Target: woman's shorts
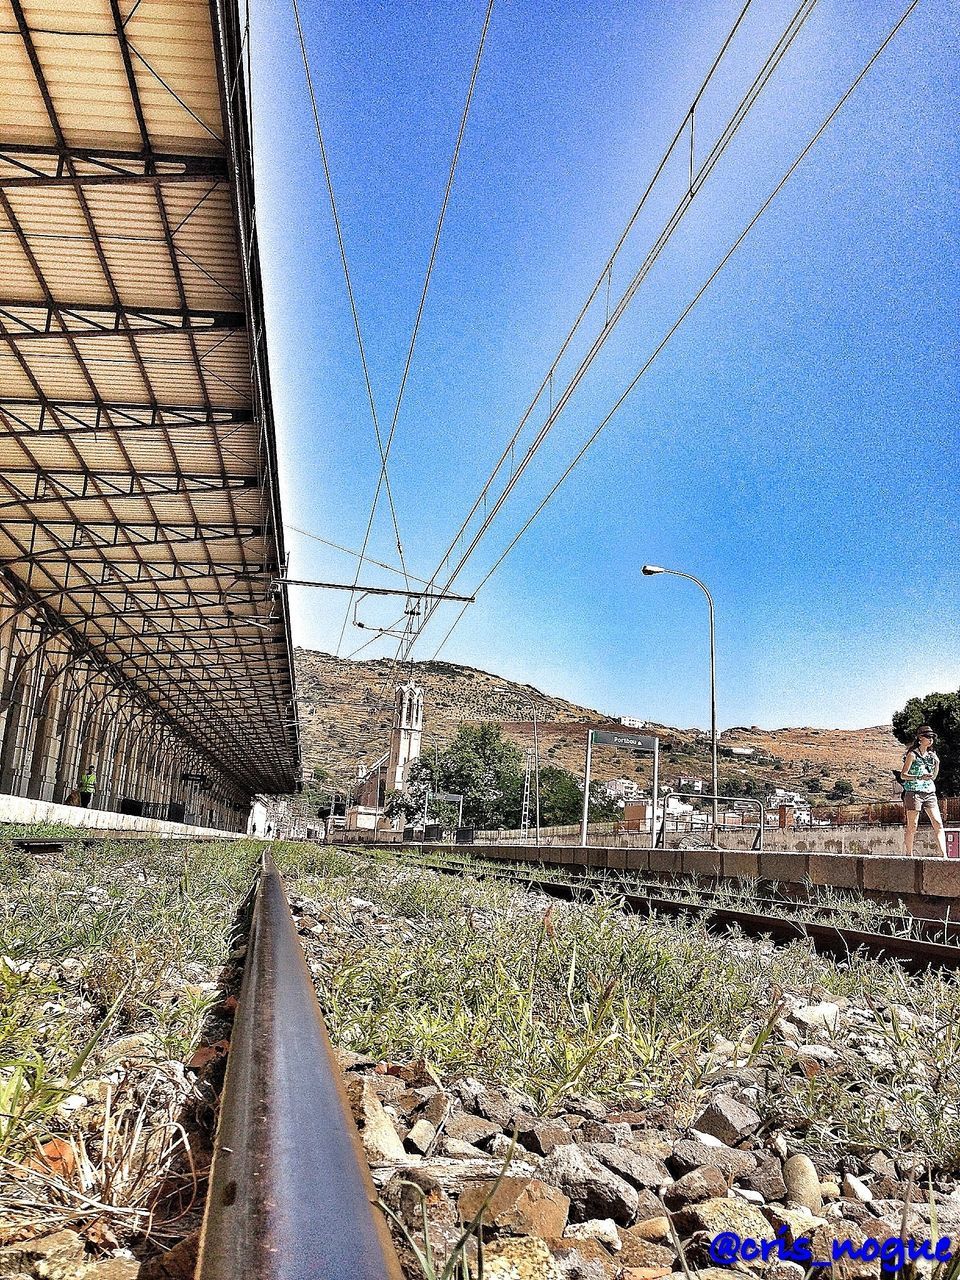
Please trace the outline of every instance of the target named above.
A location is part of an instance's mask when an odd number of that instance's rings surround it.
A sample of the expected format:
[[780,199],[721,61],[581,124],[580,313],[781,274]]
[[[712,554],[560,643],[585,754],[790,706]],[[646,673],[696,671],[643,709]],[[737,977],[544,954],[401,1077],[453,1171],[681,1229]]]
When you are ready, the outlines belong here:
[[940,819],[940,812],[936,793],[911,792],[907,791],[903,796],[904,810],[920,812],[926,810],[928,817]]

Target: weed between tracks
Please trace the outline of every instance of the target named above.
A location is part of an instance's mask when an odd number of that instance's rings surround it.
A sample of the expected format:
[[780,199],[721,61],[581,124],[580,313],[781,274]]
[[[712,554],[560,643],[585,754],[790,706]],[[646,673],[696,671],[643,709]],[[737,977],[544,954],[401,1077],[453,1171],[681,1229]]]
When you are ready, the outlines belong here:
[[[296,889],[310,899],[332,903],[331,926],[321,926],[311,951],[320,994],[335,1038],[346,1047],[383,1058],[427,1057],[443,1074],[469,1073],[531,1091],[545,1108],[572,1091],[671,1103],[688,1115],[703,1088],[733,1063],[754,1070],[761,1084],[759,1103],[769,1118],[805,1133],[810,1151],[866,1148],[921,1155],[941,1169],[960,1169],[960,986],[953,975],[906,976],[894,963],[856,958],[840,964],[818,955],[803,941],[783,948],[733,935],[711,936],[699,920],[675,921],[623,915],[613,894],[593,905],[557,903],[502,881],[446,876],[395,862],[389,853],[364,857],[324,849],[293,871]],[[775,1031],[787,992],[809,1000],[849,1000],[849,1011],[828,1041],[834,1059],[802,1066]]]
[[118,843],[28,856],[11,845],[9,835],[0,846],[0,1188],[4,1235],[14,1238],[36,1221],[91,1230],[90,1239],[104,1246],[154,1230],[159,1239],[180,1234],[170,1220],[190,1211],[203,1173],[182,1115],[203,1100],[194,1077],[184,1070],[218,990],[214,980],[224,958],[228,927],[254,873],[253,847],[231,843],[173,847],[162,842]]

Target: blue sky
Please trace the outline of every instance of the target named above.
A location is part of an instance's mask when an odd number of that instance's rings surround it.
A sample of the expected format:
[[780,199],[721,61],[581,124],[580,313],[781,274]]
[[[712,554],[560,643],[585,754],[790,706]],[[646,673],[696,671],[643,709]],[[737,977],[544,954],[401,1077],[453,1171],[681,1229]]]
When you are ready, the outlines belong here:
[[[886,721],[908,696],[960,686],[957,456],[958,8],[924,1],[609,426],[470,609],[441,654],[609,711],[683,725],[708,723],[706,604],[692,583],[639,575],[648,560],[701,576],[716,597],[720,724],[856,726]],[[389,469],[409,568],[428,577],[528,404],[737,14],[738,0],[694,0],[689,4],[497,0]],[[483,15],[484,3],[300,3],[381,423],[389,424]],[[286,521],[348,547],[360,547],[379,467],[290,8],[253,0],[254,112],[259,224]],[[903,9],[888,0],[821,0],[454,589],[471,591],[733,242]],[[755,0],[697,115],[698,154],[703,154],[793,13],[794,3]],[[293,591],[296,642],[333,652],[347,604],[343,594]],[[681,193],[683,164],[670,165],[612,282],[622,289]],[[352,580],[357,562],[287,530],[293,576]],[[386,504],[381,501],[369,554],[397,563]],[[414,655],[430,658],[455,613],[444,605]],[[387,625],[403,604],[365,600],[358,616],[369,625]],[[393,575],[365,566],[362,581],[394,585]],[[348,625],[342,654],[371,636]],[[387,636],[363,652],[392,656],[397,644]]]

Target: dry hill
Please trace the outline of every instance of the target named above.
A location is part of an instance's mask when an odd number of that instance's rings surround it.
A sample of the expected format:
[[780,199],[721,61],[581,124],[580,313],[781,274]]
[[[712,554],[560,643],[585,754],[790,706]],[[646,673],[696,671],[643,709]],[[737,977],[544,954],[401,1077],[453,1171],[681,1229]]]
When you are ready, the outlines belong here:
[[[541,720],[541,759],[581,773],[586,728],[615,725],[613,717],[473,668],[445,662],[414,662],[413,675],[425,690],[424,753],[444,747],[462,722],[500,722],[509,736],[523,747],[532,742],[529,703],[523,695],[536,699]],[[348,661],[315,650],[296,650],[300,712],[306,763],[326,770],[342,787],[355,779],[360,758],[371,764],[386,748],[396,685],[406,678],[407,668],[395,668],[391,660]],[[888,725],[859,730],[736,727],[722,732],[721,747],[753,747],[756,756],[749,760],[724,756],[721,762],[721,781],[747,776],[759,788],[777,786],[807,791],[815,778],[825,793],[839,777],[851,780],[858,798],[889,798],[889,772],[898,759],[898,748]],[[680,776],[710,777],[709,738],[705,731],[649,725],[661,738],[663,780],[676,785]],[[594,774],[601,779],[623,776],[649,780],[649,758],[605,748],[595,753]]]

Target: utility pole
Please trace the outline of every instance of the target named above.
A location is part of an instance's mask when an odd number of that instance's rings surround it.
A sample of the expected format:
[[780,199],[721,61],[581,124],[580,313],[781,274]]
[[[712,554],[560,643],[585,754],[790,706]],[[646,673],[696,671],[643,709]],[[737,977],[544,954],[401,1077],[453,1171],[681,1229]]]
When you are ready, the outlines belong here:
[[524,842],[529,843],[530,811],[530,790],[533,753],[531,748],[527,748],[526,753],[523,796],[522,803],[521,826],[521,835]]
[[715,846],[717,842],[717,829],[719,824],[718,809],[718,746],[716,680],[716,656],[714,603],[711,593],[703,582],[691,574],[654,565],[644,564],[641,571],[644,576],[667,574],[684,578],[694,583],[705,595],[708,605],[710,669],[712,769],[712,807],[713,839]]

